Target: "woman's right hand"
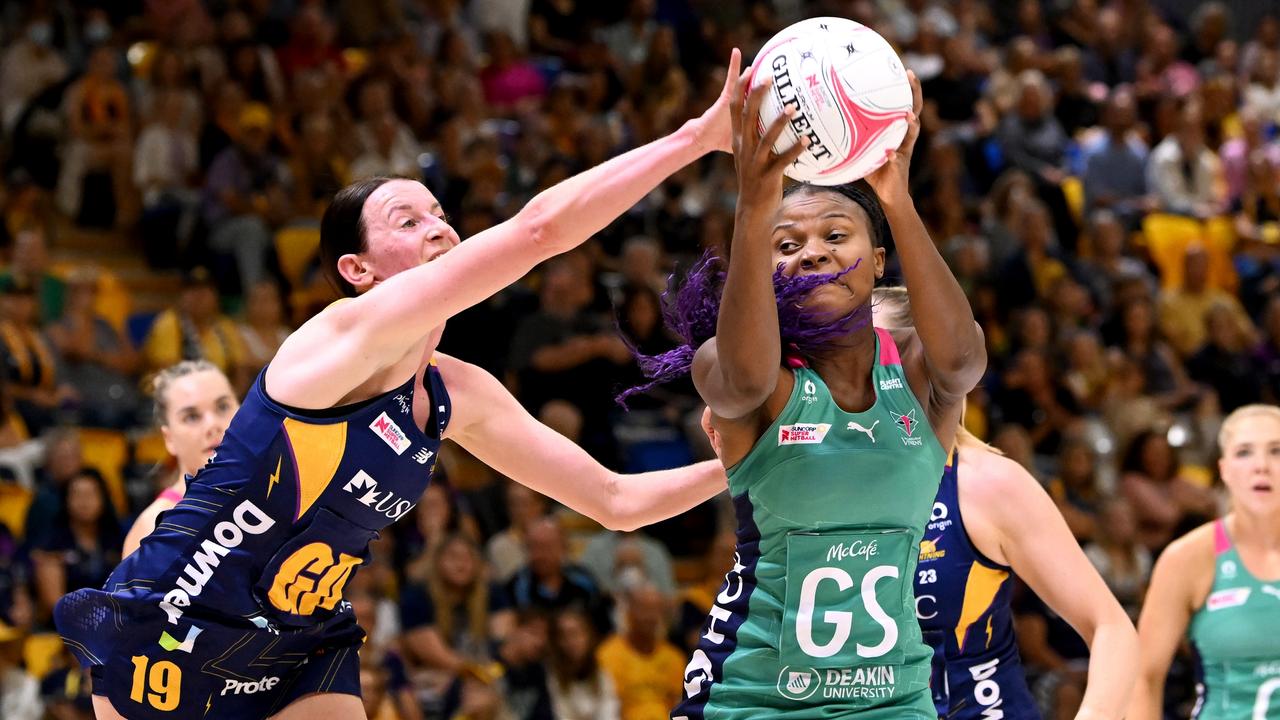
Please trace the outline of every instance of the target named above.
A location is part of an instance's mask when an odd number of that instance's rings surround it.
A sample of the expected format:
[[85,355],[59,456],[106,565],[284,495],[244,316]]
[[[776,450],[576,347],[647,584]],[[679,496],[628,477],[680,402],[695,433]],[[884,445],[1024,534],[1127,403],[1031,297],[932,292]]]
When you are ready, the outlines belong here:
[[737,81],[736,97],[744,98],[745,102],[735,102],[730,105],[733,131],[733,149],[738,178],[738,212],[751,209],[772,211],[781,199],[784,170],[799,158],[807,146],[807,139],[803,138],[782,154],[774,153],[773,147],[795,113],[790,107],[773,121],[762,137],[757,129],[760,125],[760,108],[767,95],[772,89],[772,77],[768,78],[757,87],[751,88],[752,70],[748,69]]

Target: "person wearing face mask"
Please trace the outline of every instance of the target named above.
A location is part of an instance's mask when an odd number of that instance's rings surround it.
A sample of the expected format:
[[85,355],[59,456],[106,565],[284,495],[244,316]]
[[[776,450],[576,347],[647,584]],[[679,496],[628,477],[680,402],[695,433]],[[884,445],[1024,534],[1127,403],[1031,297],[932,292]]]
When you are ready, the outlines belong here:
[[[167,720],[178,716],[334,720],[366,717],[359,695],[359,652],[364,636],[343,593],[349,580],[371,557],[370,545],[391,523],[410,513],[425,490],[443,441],[449,438],[492,468],[614,529],[627,531],[686,510],[724,490],[725,474],[716,462],[631,476],[611,472],[566,438],[534,419],[496,378],[480,368],[437,351],[446,320],[515,282],[544,260],[583,244],[683,166],[730,146],[729,110],[742,58],[733,50],[724,89],[707,110],[671,134],[546,189],[509,220],[461,242],[437,198],[419,181],[379,177],[360,181],[338,192],[321,221],[320,252],[327,274],[345,295],[290,335],[249,389],[213,459],[188,480],[185,496],[98,589],[83,589],[61,598],[54,613],[59,633],[94,678],[94,707],[98,720]],[[503,659],[516,667],[531,658],[508,654]],[[538,694],[545,694],[545,677],[534,677]]]
[[1280,717],[1280,648],[1274,632],[1280,625],[1280,407],[1252,403],[1235,410],[1224,420],[1218,438],[1221,454],[1218,469],[1231,501],[1231,509],[1225,516],[1199,527],[1170,544],[1156,563],[1139,622],[1140,660],[1137,689],[1126,717],[1132,720],[1155,720],[1164,717],[1163,694],[1166,673],[1184,637],[1190,641],[1197,665],[1197,702],[1192,717],[1198,720],[1274,720]]
[[33,14],[27,21],[20,36],[14,39],[0,59],[0,120],[6,133],[11,132],[30,100],[47,88],[64,80],[68,75],[70,69],[67,62],[53,45],[54,33],[51,18],[42,14]]
[[215,454],[231,419],[239,407],[239,403],[226,376],[215,366],[204,360],[187,360],[162,370],[153,379],[155,414],[166,448],[173,457],[178,471],[177,476],[136,519],[125,538],[122,556],[127,557],[137,549],[142,539],[154,530],[160,514],[174,507],[185,495],[187,478],[194,476]]

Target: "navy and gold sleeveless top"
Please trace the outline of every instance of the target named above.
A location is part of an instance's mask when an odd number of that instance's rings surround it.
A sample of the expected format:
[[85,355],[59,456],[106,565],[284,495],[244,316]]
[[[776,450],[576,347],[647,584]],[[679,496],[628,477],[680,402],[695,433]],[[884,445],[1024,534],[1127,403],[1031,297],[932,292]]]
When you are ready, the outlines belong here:
[[1011,606],[1012,570],[986,557],[972,545],[964,525],[958,494],[958,452],[945,469],[921,545],[915,581],[916,612],[926,641],[934,650],[931,689],[939,716],[948,720],[978,720],[1001,716],[1007,720],[1040,720],[1040,713],[1028,689],[1016,643]]
[[155,531],[112,573],[103,590],[136,609],[154,608],[172,628],[169,634],[180,639],[193,618],[233,625],[248,623],[264,628],[304,628],[316,625],[347,609],[341,595],[348,580],[369,557],[369,546],[381,529],[413,510],[427,485],[452,408],[435,362],[423,373],[432,408],[425,432],[413,423],[415,379],[367,401],[323,411],[300,411],[277,404],[267,395],[261,373],[226,432],[214,458],[190,481],[183,500],[159,517]]

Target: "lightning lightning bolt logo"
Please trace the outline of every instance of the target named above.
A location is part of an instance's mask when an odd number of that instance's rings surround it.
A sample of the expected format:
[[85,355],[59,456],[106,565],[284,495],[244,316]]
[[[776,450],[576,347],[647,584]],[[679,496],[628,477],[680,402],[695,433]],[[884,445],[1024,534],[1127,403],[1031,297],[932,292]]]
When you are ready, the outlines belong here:
[[212,694],[210,694],[207,700],[206,704],[205,715],[207,716],[208,713],[211,707],[211,702]]
[[993,630],[992,626],[993,616],[989,615],[988,620],[986,626],[986,635],[987,639],[986,646],[989,649],[993,634]]
[[277,466],[274,473],[269,476],[269,483],[266,497],[269,499],[269,497],[273,488],[278,482],[281,469],[282,460],[282,456],[279,456],[277,462]]

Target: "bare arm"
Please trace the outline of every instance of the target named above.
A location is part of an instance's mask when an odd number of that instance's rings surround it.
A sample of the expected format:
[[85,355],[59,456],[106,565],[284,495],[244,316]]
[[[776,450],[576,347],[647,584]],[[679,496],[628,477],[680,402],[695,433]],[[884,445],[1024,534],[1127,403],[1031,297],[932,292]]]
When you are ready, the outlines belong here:
[[[804,145],[799,143],[784,155],[775,155],[771,149],[791,117],[785,114],[776,118],[762,139],[756,132],[760,106],[771,86],[767,82],[749,92],[745,110],[731,103],[739,194],[727,274],[717,324],[716,337],[698,349],[693,366],[693,381],[703,399],[717,416],[729,419],[744,417],[761,407],[778,386],[781,362],[781,342],[773,281],[772,224],[781,200],[783,171],[803,151]],[[744,91],[748,81],[745,76],[739,82],[738,94]]]
[[964,292],[936,248],[908,193],[908,172],[914,145],[920,131],[919,113],[923,103],[920,84],[914,73],[909,73],[914,99],[914,109],[907,134],[899,148],[884,165],[866,178],[881,202],[900,258],[905,282],[910,291],[912,322],[920,339],[933,391],[941,396],[932,400],[935,406],[946,407],[959,401],[977,384],[986,368],[985,342]]
[[1203,541],[1201,531],[1194,531],[1192,535],[1176,541],[1162,554],[1156,563],[1139,621],[1139,641],[1141,652],[1138,665],[1136,689],[1126,717],[1130,720],[1160,720],[1163,716],[1163,696],[1166,676],[1173,658],[1186,632],[1196,605],[1197,584],[1204,584],[1203,568],[1212,568],[1211,544]]
[[127,557],[137,550],[142,540],[154,530],[159,514],[174,507],[175,503],[168,500],[156,499],[140,513],[128,532],[124,541],[121,558]]
[[[969,474],[978,480],[961,481],[961,504],[965,512],[979,521],[970,525],[975,529],[994,529],[1000,555],[1045,603],[1072,625],[1090,647],[1088,685],[1078,718],[1120,718],[1128,702],[1133,685],[1131,669],[1137,662],[1137,636],[1129,618],[1079,546],[1048,494],[1026,470],[1010,459],[980,451],[962,450],[962,458],[965,453],[981,453],[982,470]],[[979,546],[986,545],[985,537],[974,537]]]
[[713,460],[682,468],[629,475],[615,473],[602,466],[576,444],[533,418],[498,380],[482,369],[438,353],[437,363],[449,387],[456,411],[446,435],[494,470],[589,517],[613,530],[630,530],[684,512],[724,490],[727,483],[722,464]]
[[286,339],[268,373],[267,382],[273,399],[307,408],[332,406],[381,368],[397,361],[452,316],[490,296],[520,278],[541,261],[579,245],[607,225],[676,171],[708,152],[729,148],[727,109],[740,55],[733,51],[729,79],[718,101],[701,116],[684,124],[678,132],[631,151],[566,180],[534,197],[515,217],[473,237],[436,260],[392,276],[358,298],[329,307]]
[[66,593],[66,570],[59,554],[41,550],[31,553],[34,566],[34,577],[40,617],[49,617],[56,602]]
[[464,665],[464,660],[451,649],[431,624],[408,630],[404,636],[404,647],[416,661],[431,668],[442,670],[454,674],[458,673]]

